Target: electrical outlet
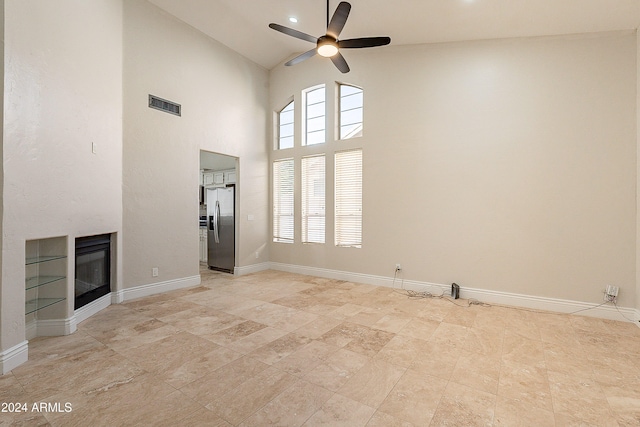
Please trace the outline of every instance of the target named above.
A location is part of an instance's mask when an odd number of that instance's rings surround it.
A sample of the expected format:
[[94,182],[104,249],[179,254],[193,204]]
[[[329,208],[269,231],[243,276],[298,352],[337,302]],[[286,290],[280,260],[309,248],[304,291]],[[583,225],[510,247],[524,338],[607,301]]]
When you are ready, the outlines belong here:
[[607,285],[606,289],[604,293],[604,301],[616,302],[617,297],[618,295],[619,289],[617,286],[611,285]]
[[401,265],[400,263],[396,263],[395,271],[401,271],[402,267],[401,269]]
[[158,267],[153,267],[152,270],[152,277],[156,277],[160,274],[159,273]]

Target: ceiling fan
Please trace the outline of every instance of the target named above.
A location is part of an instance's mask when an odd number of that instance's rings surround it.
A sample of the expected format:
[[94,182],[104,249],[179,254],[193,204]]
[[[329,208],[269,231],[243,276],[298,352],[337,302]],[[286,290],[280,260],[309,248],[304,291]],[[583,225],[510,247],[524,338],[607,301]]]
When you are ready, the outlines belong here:
[[274,23],[269,24],[270,28],[296,38],[316,44],[316,47],[296,57],[285,63],[285,66],[292,66],[314,56],[316,53],[324,57],[329,57],[341,73],[348,73],[350,69],[345,59],[340,53],[340,49],[377,47],[389,44],[391,40],[389,37],[370,37],[341,40],[338,39],[340,33],[345,25],[351,9],[351,5],[347,2],[340,2],[330,20],[329,19],[329,0],[327,0],[327,29],[326,34],[317,38],[308,34]]

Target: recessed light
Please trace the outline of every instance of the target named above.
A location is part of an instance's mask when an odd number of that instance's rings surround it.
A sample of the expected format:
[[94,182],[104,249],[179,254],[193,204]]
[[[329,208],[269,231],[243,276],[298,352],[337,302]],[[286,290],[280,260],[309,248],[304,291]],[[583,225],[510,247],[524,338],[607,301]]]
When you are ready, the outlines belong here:
[[298,22],[297,18],[292,16],[293,17],[289,17],[289,21],[292,23],[296,23]]

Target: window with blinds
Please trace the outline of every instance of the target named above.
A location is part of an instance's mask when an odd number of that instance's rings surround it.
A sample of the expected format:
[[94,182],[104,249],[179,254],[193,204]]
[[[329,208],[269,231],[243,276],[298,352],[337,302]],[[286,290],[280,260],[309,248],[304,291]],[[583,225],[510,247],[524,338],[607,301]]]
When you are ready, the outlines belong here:
[[352,247],[361,248],[362,244],[362,149],[345,151],[335,153],[335,245],[341,247]]
[[273,242],[293,243],[294,239],[294,159],[277,160],[273,164]]
[[363,126],[363,90],[354,86],[343,84],[339,84],[339,107],[340,111],[339,120],[339,140],[362,136]]
[[317,155],[315,156],[303,157],[301,163],[301,181],[302,239],[302,243],[325,243],[325,155]]
[[294,101],[292,101],[278,113],[278,149],[292,148],[294,145]]
[[325,118],[326,114],[325,109],[325,86],[323,85],[309,90],[304,93],[305,105],[304,115],[305,131],[304,145],[310,145],[325,143],[325,132],[326,122]]

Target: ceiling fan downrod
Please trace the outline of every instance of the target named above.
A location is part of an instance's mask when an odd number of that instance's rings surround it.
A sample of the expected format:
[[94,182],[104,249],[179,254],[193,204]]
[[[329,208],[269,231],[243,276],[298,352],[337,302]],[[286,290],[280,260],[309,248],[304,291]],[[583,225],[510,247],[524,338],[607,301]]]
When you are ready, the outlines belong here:
[[324,28],[328,28],[330,20],[329,4],[329,0],[327,0],[326,15],[326,27]]

